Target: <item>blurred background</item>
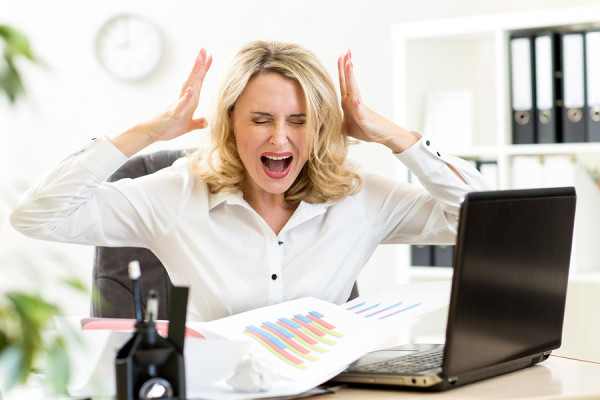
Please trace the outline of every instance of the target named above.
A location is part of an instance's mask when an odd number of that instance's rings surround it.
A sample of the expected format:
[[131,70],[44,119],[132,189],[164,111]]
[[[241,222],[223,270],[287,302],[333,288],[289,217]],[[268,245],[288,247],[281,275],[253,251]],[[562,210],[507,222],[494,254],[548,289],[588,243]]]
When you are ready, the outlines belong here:
[[[206,115],[224,67],[235,52],[246,42],[258,39],[273,39],[300,43],[315,52],[337,82],[336,60],[339,55],[351,48],[364,103],[390,119],[395,119],[393,84],[395,77],[393,58],[392,25],[400,23],[468,16],[497,14],[599,4],[597,0],[328,0],[256,0],[252,1],[218,0],[133,1],[129,0],[80,1],[75,0],[0,0],[0,25],[10,25],[29,37],[38,64],[19,59],[18,66],[22,73],[26,94],[12,105],[5,96],[0,99],[0,292],[16,288],[39,289],[59,304],[65,315],[87,316],[89,312],[89,297],[55,283],[66,277],[75,276],[91,287],[92,247],[51,243],[26,238],[12,230],[7,217],[11,205],[42,174],[66,156],[100,135],[112,136],[134,124],[159,112],[175,100],[198,51],[204,46],[215,59],[203,88],[198,114]],[[108,72],[100,62],[97,52],[98,33],[109,20],[123,14],[139,16],[157,27],[164,48],[155,70],[144,79],[133,81],[122,80]],[[397,271],[407,260],[405,251],[383,246],[373,257],[359,283],[364,291],[401,282],[403,277]],[[352,148],[352,157],[383,173],[398,172],[394,160],[386,149],[364,144]],[[196,132],[174,141],[146,149],[195,147],[202,141],[203,132]],[[418,131],[422,126],[405,126]],[[397,120],[402,126],[407,121]]]

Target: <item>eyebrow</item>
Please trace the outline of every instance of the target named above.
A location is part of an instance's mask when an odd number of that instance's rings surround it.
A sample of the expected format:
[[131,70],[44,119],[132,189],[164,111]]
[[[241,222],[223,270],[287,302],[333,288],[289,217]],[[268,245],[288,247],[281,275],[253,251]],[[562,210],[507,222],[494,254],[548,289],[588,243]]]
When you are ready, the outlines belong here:
[[[266,112],[262,112],[256,111],[254,112],[250,112],[250,114],[251,114],[259,116],[265,116],[270,117],[273,115],[271,114]],[[306,117],[306,114],[300,113],[296,114],[292,114],[288,116],[290,117]]]

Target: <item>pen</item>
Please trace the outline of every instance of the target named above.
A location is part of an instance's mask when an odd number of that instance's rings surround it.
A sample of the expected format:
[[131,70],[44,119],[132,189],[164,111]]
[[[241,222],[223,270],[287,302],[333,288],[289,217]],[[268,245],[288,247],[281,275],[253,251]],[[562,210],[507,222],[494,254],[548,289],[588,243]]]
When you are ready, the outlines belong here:
[[152,289],[149,292],[149,296],[147,301],[146,314],[145,318],[146,322],[153,322],[156,320],[158,313],[159,299],[156,290]]
[[140,265],[138,261],[134,260],[129,263],[128,266],[129,277],[132,281],[133,285],[134,296],[136,319],[137,322],[143,322],[142,317],[142,312],[140,292],[139,283],[139,279],[141,275],[140,269]]

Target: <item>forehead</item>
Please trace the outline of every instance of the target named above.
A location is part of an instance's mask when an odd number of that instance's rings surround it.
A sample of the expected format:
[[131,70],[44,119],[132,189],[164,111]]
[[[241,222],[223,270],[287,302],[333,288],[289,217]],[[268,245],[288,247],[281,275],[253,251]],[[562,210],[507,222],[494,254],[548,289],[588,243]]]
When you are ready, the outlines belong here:
[[294,112],[305,112],[306,108],[306,104],[304,92],[301,86],[297,81],[284,77],[278,73],[274,72],[267,72],[256,75],[250,79],[244,90],[236,103],[236,108],[250,108],[254,111],[284,110],[293,109]]

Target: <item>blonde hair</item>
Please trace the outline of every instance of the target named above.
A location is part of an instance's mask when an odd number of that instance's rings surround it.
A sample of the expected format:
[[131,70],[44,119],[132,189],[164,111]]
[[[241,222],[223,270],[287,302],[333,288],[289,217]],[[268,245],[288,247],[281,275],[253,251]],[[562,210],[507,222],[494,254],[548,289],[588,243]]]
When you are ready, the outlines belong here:
[[192,174],[206,182],[212,193],[241,190],[246,174],[244,166],[239,156],[230,124],[229,114],[251,78],[265,72],[274,72],[299,83],[304,92],[307,106],[307,127],[316,127],[307,129],[308,160],[296,180],[284,195],[285,200],[292,203],[303,201],[311,203],[321,203],[331,200],[338,200],[358,192],[362,185],[361,177],[349,169],[346,163],[349,140],[342,128],[342,117],[335,88],[328,74],[316,56],[299,45],[277,42],[254,41],[244,46],[235,56],[218,92],[212,115],[210,133],[207,145],[190,156],[189,166]]

